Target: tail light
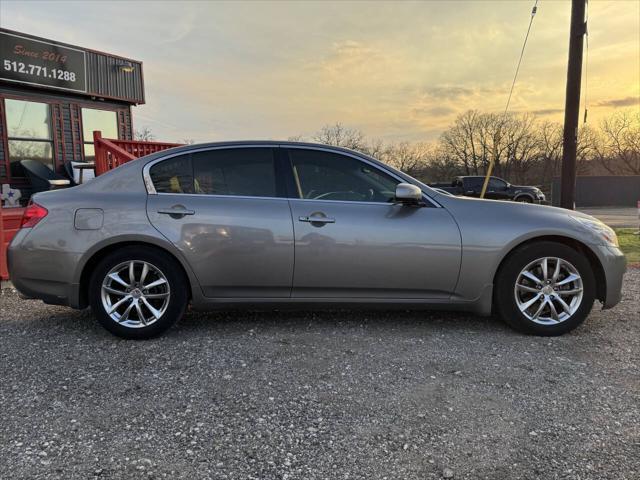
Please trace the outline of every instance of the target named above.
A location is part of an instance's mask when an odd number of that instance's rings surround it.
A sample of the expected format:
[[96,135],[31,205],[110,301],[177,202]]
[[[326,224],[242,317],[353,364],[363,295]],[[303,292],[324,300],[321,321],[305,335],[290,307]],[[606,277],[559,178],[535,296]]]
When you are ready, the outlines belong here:
[[21,222],[21,228],[32,228],[44,218],[48,215],[48,210],[35,202],[31,202],[26,208],[23,214]]

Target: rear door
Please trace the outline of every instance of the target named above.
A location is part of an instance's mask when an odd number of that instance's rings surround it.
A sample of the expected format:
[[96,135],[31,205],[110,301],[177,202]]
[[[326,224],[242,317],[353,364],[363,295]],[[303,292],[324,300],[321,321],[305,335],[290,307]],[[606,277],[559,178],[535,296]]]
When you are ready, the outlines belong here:
[[291,200],[295,237],[295,267],[292,296],[308,298],[346,298],[413,299],[448,298],[455,288],[460,265],[461,243],[458,227],[448,212],[427,201],[427,206],[417,207],[394,204],[395,186],[401,182],[372,164],[355,157],[317,149],[290,147],[288,151],[293,179],[290,189],[296,192]]
[[196,151],[164,160],[151,165],[146,173],[157,193],[148,195],[147,212],[151,223],[182,252],[197,276],[205,296],[233,298],[286,298],[290,296],[292,282],[294,250],[292,218],[275,159],[274,149],[267,147],[235,147]]
[[481,193],[483,184],[483,177],[467,177],[463,179],[463,191],[464,189],[463,195],[468,196],[475,197],[479,197]]

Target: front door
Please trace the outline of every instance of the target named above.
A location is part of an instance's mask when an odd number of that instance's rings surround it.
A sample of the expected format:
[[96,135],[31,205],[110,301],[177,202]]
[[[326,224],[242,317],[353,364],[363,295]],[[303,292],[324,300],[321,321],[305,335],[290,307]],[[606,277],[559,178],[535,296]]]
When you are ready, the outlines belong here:
[[490,177],[487,188],[486,198],[490,199],[499,200],[509,200],[508,184],[504,181],[498,178],[494,177]]
[[295,266],[292,296],[304,298],[352,298],[411,299],[448,298],[455,288],[461,260],[461,242],[458,228],[448,212],[429,203],[424,207],[404,206],[392,203],[398,180],[373,165],[351,156],[326,151],[301,148],[289,148],[289,155],[298,198],[290,200],[295,234]]
[[149,194],[147,206],[148,217],[154,226],[182,252],[193,269],[205,296],[225,298],[288,298],[291,292],[294,252],[292,219],[287,199],[280,193],[272,148],[245,147],[207,150],[170,158],[151,166],[149,173],[158,194]]

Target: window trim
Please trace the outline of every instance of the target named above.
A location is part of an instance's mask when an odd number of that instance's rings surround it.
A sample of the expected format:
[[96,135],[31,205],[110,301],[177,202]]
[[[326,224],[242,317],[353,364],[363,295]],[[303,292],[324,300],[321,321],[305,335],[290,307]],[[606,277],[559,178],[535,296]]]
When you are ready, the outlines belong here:
[[120,124],[118,110],[109,108],[97,108],[93,106],[87,106],[79,104],[80,115],[80,133],[81,138],[80,142],[82,153],[82,157],[83,161],[86,161],[85,146],[88,145],[96,145],[92,136],[90,140],[85,139],[84,134],[84,123],[83,110],[92,110],[110,112],[114,113],[116,122],[116,127],[117,139],[121,138],[120,137]]
[[498,187],[494,185],[492,188],[495,188],[501,191],[506,190],[508,187],[508,182],[498,177],[491,176],[488,183],[488,187],[490,187],[492,181],[501,183],[502,185]]
[[[287,184],[295,186],[293,167],[289,153],[290,149],[321,151],[338,155],[349,157],[364,163],[402,183],[409,183],[405,179],[400,176],[361,156],[321,145],[316,146],[298,145],[290,145],[284,144],[279,146],[284,152],[284,156],[289,172],[288,177],[293,180],[293,184]],[[354,201],[321,199],[309,199],[301,198],[299,194],[296,197],[289,192],[288,199],[307,202],[328,202],[352,204],[373,205],[378,205],[389,206],[393,204],[386,202]],[[428,207],[442,208],[442,207],[422,191],[422,197]],[[297,191],[294,187],[293,192]]]
[[[322,151],[353,158],[381,171],[402,183],[408,183],[406,179],[393,172],[386,169],[364,157],[327,146],[264,143],[248,144],[205,146],[175,153],[152,160],[145,164],[142,171],[143,180],[148,195],[185,195],[190,196],[232,198],[294,200],[308,202],[327,202],[353,204],[388,206],[393,204],[382,202],[347,201],[339,200],[327,200],[305,199],[294,196],[295,188],[291,189],[295,184],[288,149],[294,149]],[[149,173],[150,168],[157,163],[181,155],[223,149],[239,149],[242,148],[269,148],[273,150],[276,167],[276,172],[285,175],[285,181],[284,197],[269,197],[239,196],[204,194],[165,193],[156,191]],[[428,208],[443,208],[428,195],[422,191],[422,196]]]
[[[58,164],[56,156],[57,142],[54,123],[53,106],[55,102],[36,100],[29,97],[7,95],[3,95],[0,99],[1,104],[0,111],[4,117],[0,119],[4,131],[0,136],[4,138],[3,146],[5,153],[5,157],[4,161],[5,167],[5,177],[2,177],[9,183],[24,181],[28,178],[25,176],[14,175],[12,171],[12,163],[9,145],[11,141],[26,142],[36,142],[49,144],[51,147],[51,160],[54,172],[57,172]],[[50,137],[47,139],[39,137],[38,138],[26,137],[12,137],[9,133],[9,129],[6,100],[10,100],[28,103],[33,103],[45,105],[47,110],[47,117]]]

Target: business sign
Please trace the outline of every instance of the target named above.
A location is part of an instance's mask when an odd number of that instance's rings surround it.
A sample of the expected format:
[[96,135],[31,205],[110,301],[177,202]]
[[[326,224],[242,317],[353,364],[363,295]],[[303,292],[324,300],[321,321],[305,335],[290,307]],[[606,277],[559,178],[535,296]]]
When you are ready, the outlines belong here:
[[0,32],[0,80],[43,86],[86,93],[87,89],[86,80],[86,55],[84,51],[78,49],[60,45],[53,42],[38,40],[6,32]]

